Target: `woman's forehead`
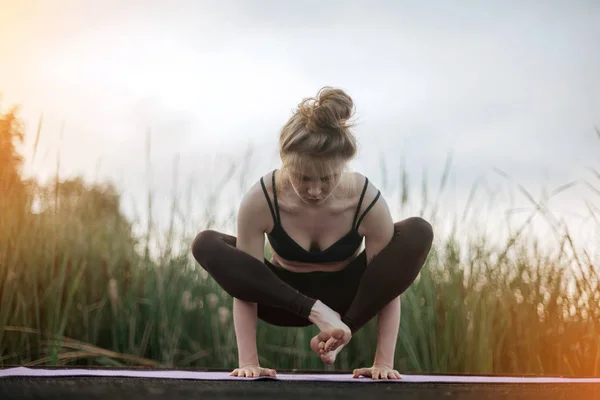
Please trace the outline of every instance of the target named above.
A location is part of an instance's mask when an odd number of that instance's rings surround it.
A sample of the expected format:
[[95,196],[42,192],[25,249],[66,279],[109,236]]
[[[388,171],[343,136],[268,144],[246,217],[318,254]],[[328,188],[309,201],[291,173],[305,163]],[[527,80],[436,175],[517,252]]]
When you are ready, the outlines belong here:
[[334,163],[319,163],[299,162],[290,166],[290,171],[295,174],[307,176],[323,176],[335,174],[341,170],[341,166]]

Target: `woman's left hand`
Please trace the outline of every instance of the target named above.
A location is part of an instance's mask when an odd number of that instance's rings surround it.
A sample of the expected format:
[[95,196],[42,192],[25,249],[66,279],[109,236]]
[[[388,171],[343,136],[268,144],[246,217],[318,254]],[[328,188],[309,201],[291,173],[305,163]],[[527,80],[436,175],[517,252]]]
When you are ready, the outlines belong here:
[[358,378],[362,376],[369,377],[373,379],[402,379],[400,373],[392,368],[384,365],[374,365],[369,368],[361,368],[353,370],[353,378]]

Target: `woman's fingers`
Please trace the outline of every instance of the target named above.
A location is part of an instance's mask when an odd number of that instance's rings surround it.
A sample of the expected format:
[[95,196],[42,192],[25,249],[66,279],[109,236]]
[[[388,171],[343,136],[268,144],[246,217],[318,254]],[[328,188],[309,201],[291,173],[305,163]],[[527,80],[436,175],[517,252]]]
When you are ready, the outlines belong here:
[[251,378],[257,378],[263,376],[269,376],[274,377],[276,376],[276,372],[274,369],[258,367],[259,366],[250,366],[248,367],[238,368],[233,370],[229,375],[232,376]]
[[374,379],[403,379],[397,370],[385,367],[371,367],[369,368],[361,368],[353,370],[353,378],[358,378],[362,376],[367,377]]
[[360,369],[355,369],[353,372],[353,377],[356,378],[360,377],[361,376],[365,376],[370,377],[371,375],[371,369],[369,368],[358,368]]

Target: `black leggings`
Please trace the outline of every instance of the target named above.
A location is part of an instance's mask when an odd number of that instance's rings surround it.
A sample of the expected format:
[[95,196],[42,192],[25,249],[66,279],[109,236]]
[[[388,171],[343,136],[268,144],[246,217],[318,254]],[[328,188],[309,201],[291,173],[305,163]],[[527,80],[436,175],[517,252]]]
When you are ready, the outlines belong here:
[[295,273],[273,265],[267,260],[261,261],[236,248],[236,238],[213,230],[206,230],[199,233],[192,244],[192,253],[198,262],[229,295],[240,300],[257,303],[257,314],[260,319],[271,324],[281,326],[307,326],[311,324],[308,318],[310,311],[317,299],[340,314],[344,323],[350,328],[352,333],[356,332],[374,317],[380,310],[406,290],[417,277],[431,248],[434,234],[431,225],[422,218],[412,217],[394,224],[394,235],[389,244],[367,265],[366,254],[364,250],[347,266],[339,272],[317,272]]

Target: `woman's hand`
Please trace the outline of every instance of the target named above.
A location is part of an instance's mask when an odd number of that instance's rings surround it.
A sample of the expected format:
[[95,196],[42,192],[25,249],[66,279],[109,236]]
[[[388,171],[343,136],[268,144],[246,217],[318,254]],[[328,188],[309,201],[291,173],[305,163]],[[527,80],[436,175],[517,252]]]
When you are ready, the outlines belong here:
[[353,378],[358,378],[361,376],[370,377],[373,379],[402,379],[400,373],[392,368],[384,365],[374,365],[369,368],[361,368],[353,370]]
[[265,376],[276,377],[276,371],[272,369],[267,368],[263,368],[258,365],[247,365],[236,369],[229,374],[229,376],[246,377],[251,377],[249,378],[256,377]]

